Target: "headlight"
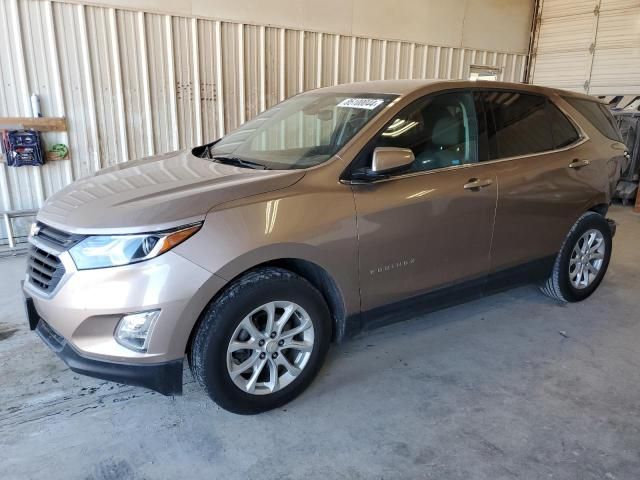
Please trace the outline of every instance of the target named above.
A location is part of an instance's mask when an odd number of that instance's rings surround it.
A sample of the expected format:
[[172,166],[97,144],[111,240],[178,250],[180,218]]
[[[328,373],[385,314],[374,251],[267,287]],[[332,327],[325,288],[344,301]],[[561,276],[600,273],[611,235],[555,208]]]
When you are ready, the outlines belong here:
[[70,249],[69,252],[79,270],[119,266],[139,262],[153,258],[173,248],[197,232],[202,224],[196,224],[168,231],[143,234],[119,235],[105,235],[89,236]]

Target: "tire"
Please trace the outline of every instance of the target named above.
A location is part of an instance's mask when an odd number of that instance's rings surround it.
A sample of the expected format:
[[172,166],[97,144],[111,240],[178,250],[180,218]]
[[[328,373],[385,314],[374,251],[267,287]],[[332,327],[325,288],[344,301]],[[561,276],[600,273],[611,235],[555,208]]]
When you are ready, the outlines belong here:
[[[277,408],[293,400],[308,387],[322,366],[328,350],[331,336],[331,323],[329,310],[320,292],[302,277],[284,269],[268,267],[251,271],[232,283],[205,311],[193,341],[191,352],[191,366],[193,374],[214,402],[224,409],[237,414],[255,414]],[[279,327],[282,331],[273,339],[266,328],[276,333]],[[246,364],[253,365],[242,371]],[[295,345],[306,350],[297,350]],[[272,328],[268,328],[271,317]],[[251,346],[243,350],[240,346]],[[292,335],[300,329],[300,334]]]
[[[608,267],[612,250],[612,238],[610,226],[604,216],[590,211],[582,215],[571,228],[556,258],[551,274],[541,287],[541,291],[546,295],[563,303],[582,301],[591,295],[598,287],[605,275]],[[602,260],[595,274],[586,266],[586,276],[576,275],[579,270],[580,258],[577,266],[572,261],[575,248],[581,249],[585,238],[592,238],[592,234],[601,236],[602,240],[602,247],[601,251],[594,252],[598,259],[585,262],[590,264],[593,269],[598,260]],[[579,287],[575,283],[580,283]]]

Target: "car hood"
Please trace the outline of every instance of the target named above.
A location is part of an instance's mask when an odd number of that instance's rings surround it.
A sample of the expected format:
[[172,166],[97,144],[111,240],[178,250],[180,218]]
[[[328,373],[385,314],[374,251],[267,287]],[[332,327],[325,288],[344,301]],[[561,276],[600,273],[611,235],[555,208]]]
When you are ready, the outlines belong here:
[[123,233],[134,233],[169,228],[204,219],[205,214],[217,205],[249,196],[284,188],[298,182],[305,174],[299,170],[257,170],[227,165],[200,158],[185,150],[125,163],[101,170],[91,176],[80,179],[50,197],[38,213],[37,220],[59,229],[74,233],[103,233],[107,230]]

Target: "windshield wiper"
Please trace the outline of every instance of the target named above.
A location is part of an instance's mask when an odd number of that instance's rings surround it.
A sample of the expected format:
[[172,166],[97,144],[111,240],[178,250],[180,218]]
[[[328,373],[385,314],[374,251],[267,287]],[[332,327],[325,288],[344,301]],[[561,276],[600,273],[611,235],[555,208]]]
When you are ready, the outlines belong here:
[[243,167],[246,168],[267,170],[268,169],[265,165],[255,162],[247,160],[234,156],[213,156],[212,159],[220,163]]

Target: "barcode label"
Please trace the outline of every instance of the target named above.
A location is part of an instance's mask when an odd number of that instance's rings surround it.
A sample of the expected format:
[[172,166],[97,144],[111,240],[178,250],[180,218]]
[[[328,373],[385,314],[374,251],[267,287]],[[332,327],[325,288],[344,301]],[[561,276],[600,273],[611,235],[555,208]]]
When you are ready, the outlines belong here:
[[338,107],[351,108],[355,108],[371,110],[375,109],[378,106],[383,103],[384,99],[358,98],[347,98],[341,102],[337,105]]

